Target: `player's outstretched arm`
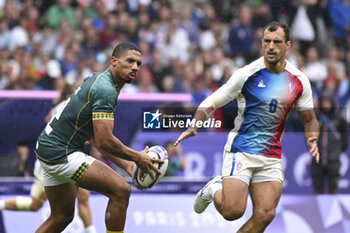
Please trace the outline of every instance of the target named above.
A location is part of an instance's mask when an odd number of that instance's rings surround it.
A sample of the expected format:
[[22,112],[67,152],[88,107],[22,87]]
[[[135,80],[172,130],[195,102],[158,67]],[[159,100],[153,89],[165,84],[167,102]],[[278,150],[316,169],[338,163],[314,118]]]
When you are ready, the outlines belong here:
[[315,113],[313,109],[308,110],[304,111],[299,111],[298,114],[304,126],[305,136],[308,148],[311,155],[316,159],[316,163],[320,162],[319,161],[319,153],[317,143],[319,135],[319,124]]
[[139,152],[128,147],[123,144],[119,139],[114,136],[112,132],[114,125],[114,121],[110,120],[94,120],[93,123],[95,141],[98,149],[107,152],[113,156],[119,157],[123,159],[135,161],[136,165],[142,170],[149,172],[152,178],[154,178],[153,173],[150,171],[153,170],[158,174],[162,173],[152,163],[163,163],[163,160],[158,159],[154,159],[148,156],[147,153],[148,149],[146,147],[143,151]]
[[[217,90],[217,91],[212,94],[205,99],[199,106],[195,113],[194,118],[195,122],[199,121],[203,121],[207,120],[214,111],[218,108],[223,106],[233,99],[231,99],[225,98],[221,93],[221,92]],[[181,141],[194,136],[198,133],[197,132],[196,122],[192,128],[192,126],[190,127],[180,135],[174,144],[176,147]]]
[[[174,146],[176,146],[182,141],[188,138],[195,136],[197,133],[197,128],[195,123],[193,127],[191,126],[179,136],[177,140],[175,141]],[[207,120],[207,115],[204,111],[206,110],[200,110],[202,109],[198,108],[195,114],[193,120],[194,118],[195,122],[199,121],[203,121]]]

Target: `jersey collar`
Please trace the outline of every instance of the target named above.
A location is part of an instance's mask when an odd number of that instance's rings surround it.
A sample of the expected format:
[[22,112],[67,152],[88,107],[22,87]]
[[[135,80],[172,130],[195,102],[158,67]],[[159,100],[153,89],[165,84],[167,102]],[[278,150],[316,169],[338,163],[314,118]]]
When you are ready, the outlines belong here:
[[111,71],[107,68],[107,72],[109,72],[109,73],[114,85],[115,90],[116,88],[117,94],[118,96],[120,92],[120,91],[118,86],[114,79]]

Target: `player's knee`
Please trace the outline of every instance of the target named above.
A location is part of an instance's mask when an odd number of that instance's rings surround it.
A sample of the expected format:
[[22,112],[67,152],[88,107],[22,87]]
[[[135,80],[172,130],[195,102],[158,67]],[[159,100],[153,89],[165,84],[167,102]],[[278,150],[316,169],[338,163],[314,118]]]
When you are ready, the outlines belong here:
[[77,198],[79,203],[88,203],[88,199],[90,195],[90,192],[88,190],[82,189],[80,188],[78,192]]
[[52,217],[53,221],[54,221],[58,224],[56,225],[62,226],[66,226],[73,221],[74,216],[74,212],[70,213],[70,212],[68,213],[60,214],[53,216]]
[[274,218],[275,216],[275,209],[270,209],[272,210],[255,210],[253,214],[254,215],[256,220],[261,223],[265,225],[269,224]]
[[115,197],[117,201],[122,202],[120,201],[126,202],[124,201],[128,202],[131,192],[131,187],[126,181],[121,184],[120,184],[116,190],[115,195],[113,195],[114,199]]
[[237,219],[243,216],[244,212],[244,210],[232,209],[228,208],[224,208],[222,211],[222,216],[223,216],[225,220],[232,221]]

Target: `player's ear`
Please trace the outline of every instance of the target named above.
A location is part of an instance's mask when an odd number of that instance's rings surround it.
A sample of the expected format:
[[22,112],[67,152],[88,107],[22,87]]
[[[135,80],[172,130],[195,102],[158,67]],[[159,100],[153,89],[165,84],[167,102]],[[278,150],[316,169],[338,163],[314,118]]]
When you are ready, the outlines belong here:
[[291,41],[287,41],[286,44],[287,44],[287,48],[288,50],[291,46]]
[[114,56],[112,56],[111,59],[111,65],[114,67],[118,66],[117,65],[117,58]]

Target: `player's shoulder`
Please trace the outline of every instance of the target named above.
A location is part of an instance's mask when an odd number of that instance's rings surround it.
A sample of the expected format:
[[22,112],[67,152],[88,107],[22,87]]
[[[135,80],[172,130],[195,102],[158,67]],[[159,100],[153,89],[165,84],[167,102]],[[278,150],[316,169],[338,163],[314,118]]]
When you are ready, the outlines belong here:
[[244,66],[236,71],[237,74],[239,75],[247,78],[251,76],[255,73],[265,68],[265,63],[264,65],[263,57],[260,57],[254,61]]
[[92,77],[91,75],[91,80],[86,80],[89,81],[91,86],[91,90],[95,92],[103,92],[105,93],[116,92],[115,86],[113,81],[113,77],[112,77],[110,72],[108,69],[103,72],[99,73],[93,73]]
[[309,82],[309,80],[305,73],[303,72],[287,60],[286,61],[286,66],[285,70],[287,71],[298,78],[299,78],[299,79],[302,83],[307,82]]

